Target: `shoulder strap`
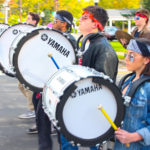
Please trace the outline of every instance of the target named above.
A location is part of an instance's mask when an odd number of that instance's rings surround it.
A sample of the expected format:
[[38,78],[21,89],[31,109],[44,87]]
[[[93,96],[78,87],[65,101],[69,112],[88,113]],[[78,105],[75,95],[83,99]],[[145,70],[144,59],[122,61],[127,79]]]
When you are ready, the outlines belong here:
[[[86,45],[87,40],[90,40],[95,37],[99,35],[99,33],[91,33],[89,34],[85,37],[84,38],[82,41],[81,46],[81,50],[80,48],[81,52],[84,52],[85,48],[85,43]],[[82,39],[83,35],[82,35],[78,38],[77,43],[77,50],[78,50],[80,46],[79,45],[80,40]],[[104,36],[102,35],[101,35],[102,37]]]
[[132,97],[133,96],[140,85],[147,81],[150,81],[150,76],[143,76],[143,77],[139,79],[132,84],[132,87],[127,96]]
[[84,52],[85,48],[85,47],[87,40],[91,39],[93,36],[97,35],[97,33],[95,34],[96,33],[91,33],[87,35],[83,40],[81,44],[81,52]]
[[80,46],[79,45],[80,41],[83,37],[83,35],[81,35],[77,40],[77,50],[79,50]]
[[118,87],[120,90],[122,86],[126,79],[134,73],[130,73],[122,77],[120,81],[119,82]]

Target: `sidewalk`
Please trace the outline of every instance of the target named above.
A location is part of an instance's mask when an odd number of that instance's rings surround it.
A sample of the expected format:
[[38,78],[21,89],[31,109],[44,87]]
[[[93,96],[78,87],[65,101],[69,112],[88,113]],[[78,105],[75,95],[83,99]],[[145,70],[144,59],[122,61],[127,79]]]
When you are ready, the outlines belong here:
[[[17,116],[27,111],[27,102],[23,95],[22,94],[18,89],[17,85],[18,81],[14,78],[11,78],[7,76],[1,74],[0,79],[0,127],[0,150],[38,150],[38,141],[37,134],[30,135],[26,133],[26,131],[35,121],[35,119],[18,119]],[[56,136],[53,136],[53,141],[54,145],[53,150],[58,150],[57,140]]]

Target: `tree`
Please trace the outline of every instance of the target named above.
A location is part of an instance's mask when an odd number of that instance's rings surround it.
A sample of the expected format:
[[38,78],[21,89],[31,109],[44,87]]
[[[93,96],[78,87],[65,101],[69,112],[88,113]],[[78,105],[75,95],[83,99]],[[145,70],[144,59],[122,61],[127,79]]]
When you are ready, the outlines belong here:
[[[21,14],[22,22],[24,22],[29,11],[30,12],[34,12],[39,14],[40,16],[41,12],[44,12],[45,16],[46,17],[43,17],[41,22],[39,23],[44,23],[44,25],[48,24],[52,19],[53,21],[53,15],[51,14],[57,10],[66,10],[70,11],[73,15],[75,19],[75,23],[77,23],[83,11],[81,10],[87,6],[92,5],[94,5],[94,1],[93,0],[10,0],[9,3],[9,9],[10,7],[9,14],[9,20],[8,24],[12,25],[10,24],[18,23],[19,17],[19,11]],[[104,8],[109,9],[107,8],[112,9],[117,8],[115,9],[128,8],[136,8],[136,9],[140,7],[140,0],[129,1],[125,0],[100,0],[99,4],[98,5]],[[4,18],[4,14],[3,11],[1,15],[0,13],[0,17]],[[19,1],[21,2],[20,12],[19,9]],[[0,0],[1,3],[2,0]],[[148,0],[146,1],[150,1],[150,0]]]
[[123,8],[132,9],[136,9],[140,7],[140,0],[135,0],[133,1],[129,0],[131,1],[123,0],[110,0],[108,1],[104,0],[100,0],[99,5],[100,6],[101,6],[106,9],[125,9]]
[[3,4],[5,0],[0,0],[0,5],[2,5]]
[[142,3],[143,8],[148,9],[150,12],[150,0],[142,0],[141,5]]

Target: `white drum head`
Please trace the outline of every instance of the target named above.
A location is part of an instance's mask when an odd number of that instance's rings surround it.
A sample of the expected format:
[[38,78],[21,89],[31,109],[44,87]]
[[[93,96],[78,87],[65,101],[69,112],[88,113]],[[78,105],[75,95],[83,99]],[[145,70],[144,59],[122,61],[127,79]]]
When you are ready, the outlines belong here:
[[76,83],[77,88],[73,94],[72,93],[73,97],[70,96],[66,102],[64,107],[63,110],[63,119],[67,130],[75,136],[76,136],[83,139],[91,139],[98,138],[100,134],[101,135],[102,135],[108,131],[111,126],[109,123],[100,111],[99,109],[98,111],[98,106],[101,104],[105,109],[108,114],[114,122],[117,114],[117,104],[114,96],[112,92],[105,86],[104,85],[100,86],[97,84],[93,83],[91,78],[87,78]]
[[76,62],[76,60],[74,48],[72,44],[68,38],[60,32],[48,28],[44,29],[45,28],[40,28],[34,30],[30,33],[24,37],[22,39],[18,44],[17,48],[15,49],[15,53],[13,57],[13,65],[15,68],[18,80],[33,91],[42,91],[43,88],[45,83],[46,83],[50,76],[58,70],[52,60],[47,56],[50,52],[60,68],[67,65],[70,65]]
[[0,39],[0,48],[1,46],[0,53],[0,62],[2,66],[3,70],[2,71],[9,73],[15,74],[14,73],[10,68],[9,61],[9,52],[11,45],[13,41],[20,33],[21,32],[25,32],[30,29],[34,27],[34,26],[27,24],[17,24],[15,25],[14,25],[10,27],[1,34]]

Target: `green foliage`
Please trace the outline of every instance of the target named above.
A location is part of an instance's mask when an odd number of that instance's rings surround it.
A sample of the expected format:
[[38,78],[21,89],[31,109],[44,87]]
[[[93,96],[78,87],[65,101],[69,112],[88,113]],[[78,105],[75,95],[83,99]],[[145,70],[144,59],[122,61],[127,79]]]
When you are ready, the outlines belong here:
[[124,59],[124,53],[126,53],[126,49],[121,45],[122,44],[117,41],[111,41],[110,43],[115,51],[116,51],[117,55],[119,59]]
[[117,41],[111,41],[110,43],[116,52],[126,52],[126,49],[121,45],[122,44]]
[[49,9],[47,8],[43,10],[43,11],[45,15],[41,20],[42,20],[41,24],[43,25],[47,25],[48,23],[52,21],[52,17],[50,17],[50,13],[51,13]]
[[125,59],[125,56],[123,55],[117,54],[119,60],[120,59]]
[[144,8],[148,9],[150,12],[150,0],[142,0],[141,3],[143,7]]
[[[67,10],[71,12],[73,14],[74,18],[74,23],[77,23],[78,25],[78,20],[83,12],[82,9],[90,5],[94,5],[94,1],[92,0],[10,0],[9,3],[9,9],[10,7],[9,14],[8,18],[9,16],[8,24],[12,24],[15,22],[18,22],[19,14],[19,7],[21,8],[21,12],[22,20],[23,23],[26,19],[28,12],[34,12],[39,14],[44,11],[45,15],[40,22],[40,24],[46,25],[47,24],[54,19],[53,18],[52,12],[54,12],[58,10]],[[110,9],[111,8],[120,8],[118,9],[125,8],[139,8],[139,2],[140,0],[129,1],[123,0],[107,0],[109,1],[104,0],[100,0],[98,5],[104,8]],[[0,18],[3,18],[4,21],[4,15],[0,14]],[[21,2],[20,7],[19,4],[19,2]],[[16,19],[18,20],[14,21],[14,19]],[[4,14],[4,10],[2,13]],[[1,3],[2,0],[0,0]]]
[[100,0],[99,5],[100,6],[104,7],[102,8],[111,9],[119,9],[126,8],[131,9],[135,8],[136,9],[140,7],[140,0],[133,0],[135,1],[129,0],[131,1],[123,0],[107,0],[109,1],[104,0]]
[[11,15],[11,19],[10,16],[8,19],[9,25],[13,25],[19,23],[19,16],[17,15]]
[[132,10],[130,14],[120,14],[123,16],[127,18],[131,18],[131,17],[135,16],[135,14],[137,9],[133,9],[135,10]]

